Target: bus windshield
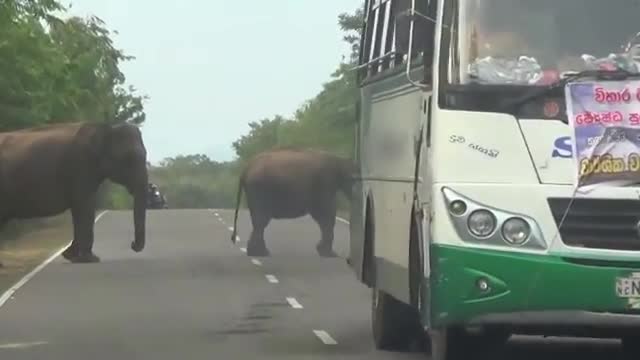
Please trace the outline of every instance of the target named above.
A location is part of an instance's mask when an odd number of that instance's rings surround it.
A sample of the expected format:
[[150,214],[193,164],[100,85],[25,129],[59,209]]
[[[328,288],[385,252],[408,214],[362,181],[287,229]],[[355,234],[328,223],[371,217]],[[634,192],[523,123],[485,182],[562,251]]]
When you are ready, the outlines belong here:
[[637,21],[640,10],[640,0],[452,0],[445,18],[445,27],[443,31],[450,42],[448,58],[448,83],[462,85],[472,83],[495,85],[544,85],[555,81],[565,73],[593,69],[623,69],[634,72],[640,71],[640,26]]

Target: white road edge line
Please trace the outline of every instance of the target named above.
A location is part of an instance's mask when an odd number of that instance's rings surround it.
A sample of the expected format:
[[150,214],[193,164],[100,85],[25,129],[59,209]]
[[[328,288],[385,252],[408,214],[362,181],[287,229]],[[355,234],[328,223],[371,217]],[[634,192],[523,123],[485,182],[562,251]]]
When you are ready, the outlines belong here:
[[[53,261],[59,256],[72,244],[72,239],[64,246],[25,276],[0,296],[0,308],[11,298],[14,293],[32,279],[35,275],[41,271],[49,264]],[[100,218],[110,210],[105,210],[98,215],[94,220],[94,224],[97,223]]]
[[260,260],[256,259],[251,259],[251,261],[254,265],[258,266],[262,266],[262,262],[261,264]]
[[247,249],[243,247],[240,248],[241,251],[246,253]]
[[302,309],[303,307],[295,298],[291,297],[287,297],[286,299],[288,303],[289,303],[292,308],[297,309]]
[[326,345],[337,345],[337,341],[330,336],[326,331],[322,330],[313,330],[314,334]]
[[279,283],[279,281],[274,275],[268,274],[264,276],[266,277],[266,279],[271,283]]
[[337,220],[346,224],[350,224],[350,222],[349,221],[345,219],[340,217],[336,217]]
[[5,349],[11,349],[26,348],[39,345],[44,345],[49,343],[45,341],[36,341],[34,342],[16,343],[0,344],[0,350]]

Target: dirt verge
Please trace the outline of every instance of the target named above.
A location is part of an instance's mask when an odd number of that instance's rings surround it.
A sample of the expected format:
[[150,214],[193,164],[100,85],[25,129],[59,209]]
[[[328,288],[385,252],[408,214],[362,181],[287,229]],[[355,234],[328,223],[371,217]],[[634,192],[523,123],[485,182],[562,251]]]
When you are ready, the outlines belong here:
[[17,233],[9,235],[0,233],[0,262],[3,266],[0,270],[0,295],[21,278],[44,261],[54,253],[68,243],[72,237],[71,215],[67,212],[59,216],[43,219],[21,221],[8,225],[12,229],[18,228]]

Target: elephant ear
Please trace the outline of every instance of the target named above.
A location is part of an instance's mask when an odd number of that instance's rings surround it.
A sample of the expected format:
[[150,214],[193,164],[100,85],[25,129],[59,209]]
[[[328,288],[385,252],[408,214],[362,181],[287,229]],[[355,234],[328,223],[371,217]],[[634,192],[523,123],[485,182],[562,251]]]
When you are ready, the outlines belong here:
[[113,139],[113,129],[111,125],[102,123],[100,124],[92,124],[89,134],[87,138],[88,142],[88,153],[91,162],[95,164],[99,168],[101,172],[109,172],[109,167],[111,154],[110,145]]

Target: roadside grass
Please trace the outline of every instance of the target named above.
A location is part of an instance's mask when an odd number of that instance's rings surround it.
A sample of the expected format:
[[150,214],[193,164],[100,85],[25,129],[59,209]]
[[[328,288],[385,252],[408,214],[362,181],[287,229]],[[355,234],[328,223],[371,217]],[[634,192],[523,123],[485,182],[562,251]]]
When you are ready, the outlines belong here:
[[18,221],[13,221],[6,225],[4,229],[0,230],[0,262],[3,266],[0,270],[0,295],[24,276],[69,242],[73,235],[70,212],[66,212],[61,215],[49,218]]

